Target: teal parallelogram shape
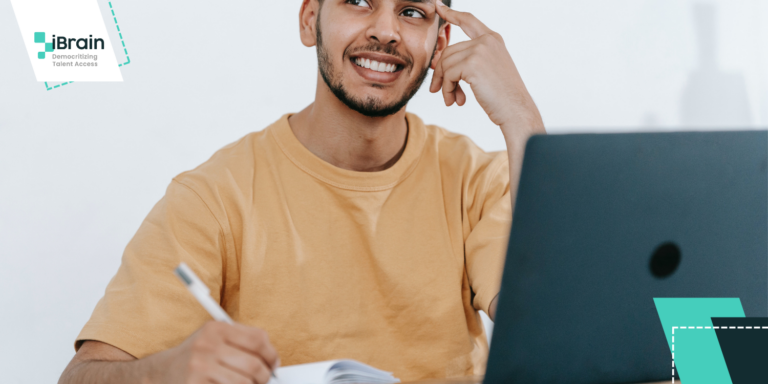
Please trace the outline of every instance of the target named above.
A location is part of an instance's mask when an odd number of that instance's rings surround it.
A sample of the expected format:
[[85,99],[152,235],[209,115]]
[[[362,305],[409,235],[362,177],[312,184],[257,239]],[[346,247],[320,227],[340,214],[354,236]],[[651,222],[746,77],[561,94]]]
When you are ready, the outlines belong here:
[[[674,336],[674,362],[681,381],[687,384],[732,384],[731,380],[715,331],[711,329],[676,329]],[[672,327],[699,327],[712,326],[711,317],[744,317],[745,315],[739,298],[653,298],[671,351],[672,351]]]

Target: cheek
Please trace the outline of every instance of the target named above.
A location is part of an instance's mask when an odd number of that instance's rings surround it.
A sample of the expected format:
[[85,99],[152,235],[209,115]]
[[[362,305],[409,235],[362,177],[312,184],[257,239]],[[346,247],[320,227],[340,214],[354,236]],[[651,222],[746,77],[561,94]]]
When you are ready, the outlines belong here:
[[425,53],[426,51],[426,55],[429,56],[433,50],[436,37],[431,34],[427,36],[427,37],[424,41],[424,45],[423,47]]
[[333,61],[338,61],[343,60],[344,51],[351,46],[355,46],[355,42],[359,39],[364,40],[365,26],[351,18],[347,17],[333,17],[330,15],[326,19],[324,14],[321,22],[323,43],[329,55]]
[[415,34],[407,39],[403,40],[406,48],[413,58],[415,68],[421,68],[426,67],[429,63],[435,44],[436,35],[423,33],[418,35]]

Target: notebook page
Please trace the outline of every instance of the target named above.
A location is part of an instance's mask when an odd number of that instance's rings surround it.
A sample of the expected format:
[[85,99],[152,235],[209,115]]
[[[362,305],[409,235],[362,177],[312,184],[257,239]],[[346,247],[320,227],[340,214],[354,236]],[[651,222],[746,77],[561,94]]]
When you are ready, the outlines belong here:
[[394,377],[391,372],[380,370],[354,360],[338,360],[330,369],[326,377],[326,383],[338,384],[345,383],[387,383],[387,384],[400,382],[400,380]]
[[273,377],[268,384],[324,384],[326,374],[338,360],[328,361],[288,366],[279,368],[275,371],[275,375],[278,379],[277,383]]

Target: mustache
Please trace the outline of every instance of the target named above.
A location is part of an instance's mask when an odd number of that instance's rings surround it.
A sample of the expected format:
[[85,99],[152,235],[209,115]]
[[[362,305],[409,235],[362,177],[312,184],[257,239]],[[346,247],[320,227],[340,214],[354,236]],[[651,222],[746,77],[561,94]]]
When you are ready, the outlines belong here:
[[382,53],[390,55],[396,57],[401,60],[405,62],[407,67],[412,67],[413,61],[410,56],[401,54],[396,48],[390,45],[383,44],[374,42],[371,42],[363,46],[354,48],[353,49],[347,48],[345,51],[345,57],[349,57],[353,55],[365,52],[371,52]]

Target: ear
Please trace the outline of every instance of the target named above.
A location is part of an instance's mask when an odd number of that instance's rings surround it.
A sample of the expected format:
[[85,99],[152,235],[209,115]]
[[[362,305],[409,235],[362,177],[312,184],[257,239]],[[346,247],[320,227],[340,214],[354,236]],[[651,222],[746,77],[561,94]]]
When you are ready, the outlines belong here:
[[437,40],[435,53],[430,67],[434,70],[439,62],[445,49],[449,46],[450,40],[451,28],[451,24],[446,22],[438,31],[438,36]]
[[299,15],[300,25],[300,37],[303,44],[307,47],[312,47],[316,45],[316,28],[317,16],[319,12],[319,4],[318,0],[303,0]]

